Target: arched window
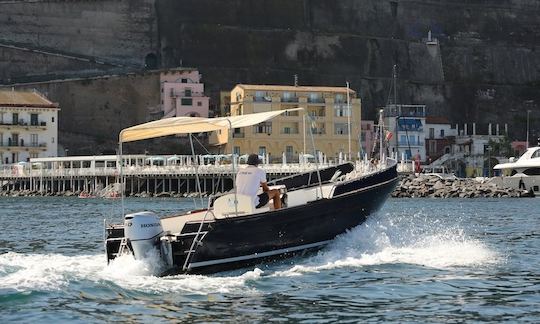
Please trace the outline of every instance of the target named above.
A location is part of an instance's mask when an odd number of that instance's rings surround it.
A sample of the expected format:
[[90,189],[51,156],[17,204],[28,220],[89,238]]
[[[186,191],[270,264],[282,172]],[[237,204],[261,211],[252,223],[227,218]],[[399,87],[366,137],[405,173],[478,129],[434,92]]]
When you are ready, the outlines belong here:
[[146,55],[145,60],[145,68],[148,69],[156,69],[158,66],[158,60],[157,56],[153,53],[150,53]]

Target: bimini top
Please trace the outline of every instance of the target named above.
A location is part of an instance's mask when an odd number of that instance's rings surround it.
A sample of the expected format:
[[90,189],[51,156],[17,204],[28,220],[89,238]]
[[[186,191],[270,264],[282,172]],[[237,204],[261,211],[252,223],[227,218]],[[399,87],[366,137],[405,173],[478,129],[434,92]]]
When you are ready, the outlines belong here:
[[177,117],[162,119],[134,126],[124,129],[120,132],[119,139],[120,143],[153,138],[177,134],[182,134],[207,132],[232,128],[241,128],[258,124],[288,111],[293,111],[302,110],[302,108],[289,109],[227,117],[210,118],[194,117]]

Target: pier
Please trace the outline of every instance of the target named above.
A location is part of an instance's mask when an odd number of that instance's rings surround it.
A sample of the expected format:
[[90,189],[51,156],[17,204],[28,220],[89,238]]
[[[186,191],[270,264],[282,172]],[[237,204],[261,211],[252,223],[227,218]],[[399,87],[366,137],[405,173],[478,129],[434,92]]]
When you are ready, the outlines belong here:
[[[76,193],[83,192],[96,194],[100,193],[105,194],[119,190],[120,173],[125,180],[125,194],[129,196],[144,193],[158,194],[167,192],[172,193],[188,194],[200,190],[207,193],[224,192],[232,188],[233,169],[230,161],[224,155],[204,155],[200,156],[182,155],[155,156],[141,155],[126,155],[122,157],[123,167],[119,168],[119,157],[115,155],[105,155],[103,156],[79,156],[30,159],[30,162],[21,162],[16,164],[4,165],[0,171],[0,192],[25,190],[43,195],[70,192]],[[315,169],[315,164],[307,162],[300,164],[267,164],[261,165],[266,171],[269,180]]]
[[[82,192],[98,196],[113,196],[121,193],[120,176],[124,178],[125,187],[124,194],[128,196],[146,194],[153,195],[172,194],[185,196],[200,191],[207,194],[229,191],[233,186],[233,162],[228,155],[162,155],[158,156],[140,155],[123,155],[122,160],[122,168],[119,168],[119,157],[115,155],[101,155],[99,156],[78,156],[43,158],[34,158],[29,161],[2,166],[0,170],[0,194],[24,191],[39,195],[59,195],[67,193],[78,194]],[[316,170],[315,160],[307,160],[296,163],[263,163],[260,167],[266,170],[268,181],[303,172]],[[344,159],[329,161],[324,157],[320,158],[319,168],[343,163]],[[362,172],[370,169],[369,160],[356,161],[356,168]],[[402,162],[398,164],[398,171],[405,172],[412,170],[412,164]],[[242,164],[242,156],[234,161],[236,171]]]

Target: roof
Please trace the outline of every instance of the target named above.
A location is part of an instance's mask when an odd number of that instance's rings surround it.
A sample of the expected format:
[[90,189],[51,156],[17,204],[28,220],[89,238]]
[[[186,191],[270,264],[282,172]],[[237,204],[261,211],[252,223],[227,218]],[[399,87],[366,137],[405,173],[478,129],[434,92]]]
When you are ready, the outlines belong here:
[[450,124],[450,122],[448,118],[447,117],[439,116],[427,116],[426,119],[426,123],[429,124]]
[[39,92],[30,91],[0,90],[0,106],[5,107],[26,107],[49,108],[58,108],[58,104],[50,101],[38,93]]
[[[236,87],[239,87],[245,90],[266,91],[288,91],[295,92],[293,91],[300,92],[338,92],[347,93],[347,87],[341,87],[319,86],[299,86],[277,85],[259,85],[241,84],[237,84]],[[355,91],[349,88],[350,93],[356,93]]]

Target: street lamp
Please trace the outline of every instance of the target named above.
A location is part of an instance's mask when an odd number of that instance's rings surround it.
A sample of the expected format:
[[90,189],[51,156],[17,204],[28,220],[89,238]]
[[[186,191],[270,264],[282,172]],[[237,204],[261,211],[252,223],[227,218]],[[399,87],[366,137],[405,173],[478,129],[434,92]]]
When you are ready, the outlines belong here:
[[488,177],[491,177],[491,150],[492,150],[491,146],[487,146],[486,150],[488,151]]

